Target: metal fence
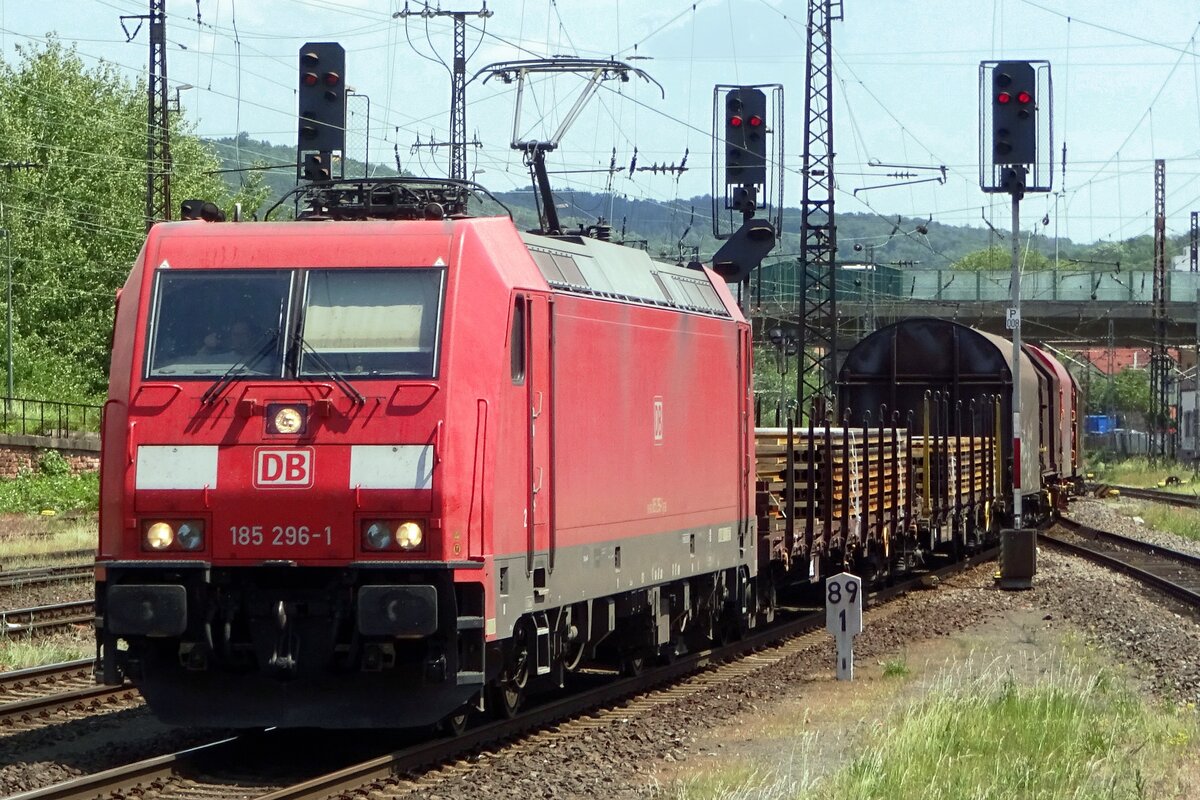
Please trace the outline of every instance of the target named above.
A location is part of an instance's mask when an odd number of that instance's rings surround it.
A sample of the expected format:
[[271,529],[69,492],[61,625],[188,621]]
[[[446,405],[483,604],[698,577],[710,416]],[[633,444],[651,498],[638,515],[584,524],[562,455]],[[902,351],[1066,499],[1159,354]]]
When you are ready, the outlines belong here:
[[18,398],[4,398],[0,407],[0,433],[14,435],[55,436],[60,437],[99,432],[103,406],[97,405]]

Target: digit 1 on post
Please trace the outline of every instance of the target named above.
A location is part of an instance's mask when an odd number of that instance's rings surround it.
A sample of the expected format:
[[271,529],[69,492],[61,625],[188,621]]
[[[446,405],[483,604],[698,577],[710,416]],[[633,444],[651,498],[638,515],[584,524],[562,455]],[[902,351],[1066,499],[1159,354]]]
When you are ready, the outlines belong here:
[[836,672],[838,680],[853,680],[853,637],[862,631],[862,609],[863,603],[861,578],[848,573],[841,573],[827,578],[825,588],[826,616],[826,630],[834,636],[837,647],[837,665]]

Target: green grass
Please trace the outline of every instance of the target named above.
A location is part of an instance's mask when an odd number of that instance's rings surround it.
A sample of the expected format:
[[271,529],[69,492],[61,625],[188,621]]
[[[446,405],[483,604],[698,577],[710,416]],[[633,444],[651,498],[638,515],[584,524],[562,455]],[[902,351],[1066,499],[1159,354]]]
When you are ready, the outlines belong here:
[[894,658],[883,661],[883,677],[904,677],[909,675],[911,671],[904,658]]
[[[1192,468],[1179,464],[1151,465],[1148,459],[1140,457],[1117,461],[1105,462],[1092,458],[1090,462],[1089,470],[1094,473],[1096,482],[1144,488],[1157,488],[1188,494],[1200,493],[1200,481],[1193,480]],[[1167,485],[1166,480],[1170,477],[1178,478],[1179,483]]]
[[1200,511],[1170,506],[1159,503],[1126,501],[1115,507],[1116,512],[1128,517],[1140,517],[1146,525],[1157,530],[1166,531],[1191,540],[1200,541]]
[[1085,668],[1076,661],[1038,664],[1019,680],[1003,660],[985,664],[967,662],[940,676],[920,699],[889,714],[846,748],[844,759],[821,775],[813,775],[813,764],[820,761],[812,739],[799,743],[802,752],[777,765],[764,764],[755,774],[725,773],[723,777],[694,778],[674,788],[678,799],[834,797],[846,800],[1024,800],[1031,798],[1066,800],[1174,797],[1188,776],[1182,763],[1193,759],[1198,726],[1194,706],[1174,707],[1149,704],[1118,673],[1107,667]]
[[0,641],[0,671],[10,671],[49,664],[94,657],[95,653],[95,644],[90,631],[86,635],[66,634],[53,636]]

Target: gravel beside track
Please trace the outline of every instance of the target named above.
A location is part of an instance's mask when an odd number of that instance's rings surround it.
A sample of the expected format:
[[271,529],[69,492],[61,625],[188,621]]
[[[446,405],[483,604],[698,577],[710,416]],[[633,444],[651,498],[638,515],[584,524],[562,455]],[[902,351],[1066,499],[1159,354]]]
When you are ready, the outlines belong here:
[[[1121,498],[1105,500],[1082,498],[1071,502],[1069,515],[1072,519],[1089,526],[1138,539],[1149,543],[1171,548],[1196,555],[1200,555],[1200,542],[1182,537],[1172,533],[1157,530],[1136,521],[1130,516],[1136,508],[1150,501],[1132,500]],[[1120,509],[1125,509],[1127,513],[1120,513]]]
[[34,607],[90,599],[94,593],[95,584],[90,575],[86,579],[62,583],[39,585],[28,585],[8,587],[0,587],[0,608],[9,609]]

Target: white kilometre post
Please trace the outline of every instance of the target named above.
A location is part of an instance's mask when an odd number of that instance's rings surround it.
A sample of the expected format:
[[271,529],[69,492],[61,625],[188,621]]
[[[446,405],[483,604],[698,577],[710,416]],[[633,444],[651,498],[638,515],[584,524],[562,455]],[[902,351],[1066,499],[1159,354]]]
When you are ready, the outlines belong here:
[[853,680],[853,637],[862,631],[862,613],[863,599],[861,578],[844,572],[830,577],[826,581],[826,629],[834,636],[837,647],[837,658],[836,675],[838,680]]

